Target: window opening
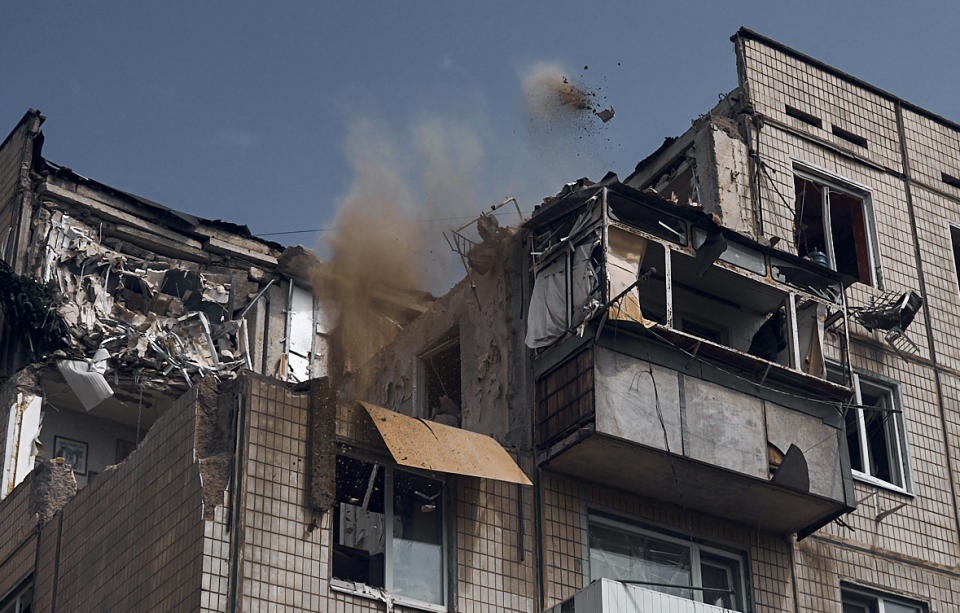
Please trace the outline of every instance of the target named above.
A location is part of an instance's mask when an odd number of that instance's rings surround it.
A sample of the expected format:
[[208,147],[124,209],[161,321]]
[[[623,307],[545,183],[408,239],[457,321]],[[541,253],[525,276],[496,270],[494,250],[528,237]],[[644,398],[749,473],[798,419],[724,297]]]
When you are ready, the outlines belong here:
[[338,455],[336,470],[336,506],[334,510],[334,528],[335,542],[333,556],[333,577],[377,587],[385,587],[384,559],[386,547],[385,529],[386,523],[384,503],[384,472],[381,466]]
[[832,133],[836,136],[851,143],[864,148],[868,146],[867,140],[863,137],[840,127],[836,125],[832,125]]
[[739,611],[745,610],[744,556],[690,540],[685,540],[593,514],[589,519],[588,534],[590,570],[590,581],[605,578],[635,583],[644,588],[692,600]]
[[941,177],[942,181],[956,188],[960,188],[960,178],[958,178],[942,172]]
[[843,588],[841,592],[842,608],[842,613],[926,613],[927,609],[924,605],[884,594],[847,588]]
[[444,544],[443,482],[426,476],[345,456],[337,456],[336,504],[334,511],[333,577],[384,589],[391,594],[413,600],[442,605],[445,601],[446,563]]
[[822,128],[822,123],[821,119],[811,114],[796,108],[789,105],[785,105],[785,113],[789,116],[808,124],[818,128]]
[[[861,478],[907,490],[909,486],[903,420],[896,386],[862,376],[854,372],[853,381],[855,406],[848,408],[845,417],[845,431],[852,470]],[[832,364],[828,368],[829,379],[839,381],[842,376],[838,368]]]
[[33,604],[34,588],[32,579],[28,579],[9,596],[0,603],[0,613],[31,613],[33,610]]
[[442,483],[420,475],[393,470],[393,534],[391,559],[393,563],[392,574],[393,582],[392,593],[434,603],[444,603],[444,567],[442,518]]
[[952,226],[950,228],[952,246],[955,268],[955,273],[957,277],[958,286],[958,290],[960,290],[960,228]]
[[425,418],[458,427],[460,423],[462,401],[461,374],[461,356],[459,340],[454,338],[444,342],[420,358],[421,382],[423,393],[421,397],[421,413]]
[[791,352],[788,333],[789,317],[784,306],[789,298],[788,293],[714,265],[702,278],[698,275],[695,259],[678,252],[672,252],[672,299],[674,328],[692,335],[787,366],[791,366]]
[[856,278],[860,282],[869,285],[875,285],[874,270],[876,259],[873,247],[868,207],[864,198],[823,183],[797,175],[795,179],[795,197],[797,222],[795,231],[798,256],[806,257],[812,261]]

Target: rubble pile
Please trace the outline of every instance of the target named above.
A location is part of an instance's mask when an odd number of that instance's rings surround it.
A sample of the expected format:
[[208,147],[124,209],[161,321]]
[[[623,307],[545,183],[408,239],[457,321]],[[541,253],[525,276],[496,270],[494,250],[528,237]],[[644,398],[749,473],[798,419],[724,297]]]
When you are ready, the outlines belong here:
[[50,223],[42,275],[59,296],[58,312],[68,332],[65,357],[87,359],[92,353],[106,351],[113,366],[139,372],[141,384],[151,387],[168,387],[173,377],[192,387],[196,378],[211,374],[231,379],[240,367],[250,367],[249,342],[244,313],[264,293],[256,279],[262,279],[264,272],[252,267],[245,275],[235,269],[207,266],[201,271],[198,264],[151,254],[142,259],[119,251],[99,240],[95,230],[65,215],[57,215]]
[[8,318],[12,329],[21,330],[32,360],[36,360],[45,356],[52,352],[68,346],[68,329],[57,308],[58,302],[55,294],[51,287],[43,285],[30,277],[16,274],[5,261],[0,260],[0,303],[4,316]]

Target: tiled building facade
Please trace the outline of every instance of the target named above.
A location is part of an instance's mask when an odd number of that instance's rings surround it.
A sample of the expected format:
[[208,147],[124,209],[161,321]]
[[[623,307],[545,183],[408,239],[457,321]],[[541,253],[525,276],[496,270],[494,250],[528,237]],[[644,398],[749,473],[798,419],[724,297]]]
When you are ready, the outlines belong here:
[[[778,194],[786,194],[792,205],[794,171],[807,166],[822,170],[837,181],[858,184],[868,191],[877,241],[877,255],[883,291],[922,293],[926,305],[913,324],[913,338],[920,351],[906,359],[893,351],[879,336],[855,325],[851,335],[851,358],[855,369],[894,381],[899,389],[910,479],[903,491],[855,478],[858,509],[843,519],[852,530],[832,524],[794,547],[800,610],[830,610],[837,607],[842,584],[865,586],[927,603],[931,611],[950,611],[960,600],[957,477],[957,382],[958,350],[957,320],[960,296],[951,229],[960,223],[960,189],[944,180],[957,175],[960,127],[752,33],[742,31],[736,38],[741,83],[764,126],[755,135],[760,160],[772,170],[760,189],[764,233],[780,236],[788,245],[793,238],[792,215]],[[864,304],[880,290],[857,282],[849,297],[852,304]],[[787,107],[796,108],[822,121],[820,127],[787,114]],[[844,136],[844,130],[862,138],[859,144]],[[883,512],[904,505],[889,516]]]
[[[906,331],[913,346],[895,345],[849,316],[845,334],[821,334],[826,372],[812,375],[796,358],[746,376],[754,358],[723,349],[733,341],[695,323],[683,331],[668,297],[661,323],[642,320],[655,335],[673,326],[691,342],[676,364],[648,349],[627,391],[643,396],[655,421],[643,422],[663,462],[649,464],[665,486],[640,488],[629,470],[640,455],[623,455],[623,473],[592,481],[589,469],[557,460],[600,430],[600,404],[577,416],[563,437],[548,435],[538,412],[545,395],[564,393],[582,410],[581,398],[617,381],[603,372],[600,354],[637,332],[606,316],[567,324],[555,348],[573,355],[598,340],[596,364],[573,373],[575,391],[558,392],[547,379],[566,362],[523,344],[536,281],[527,264],[536,247],[538,223],[578,195],[559,194],[518,231],[498,231],[492,264],[470,258],[471,276],[410,323],[359,376],[338,381],[340,402],[328,414],[318,409],[316,391],[246,371],[218,389],[208,377],[170,406],[127,460],[105,471],[68,501],[52,502],[46,482],[70,476],[62,464],[44,463],[0,503],[0,612],[20,611],[28,593],[33,611],[306,611],[350,613],[381,611],[647,611],[611,602],[594,609],[577,600],[601,578],[643,577],[628,589],[670,594],[677,611],[838,612],[953,611],[960,600],[960,341],[955,329],[960,321],[960,127],[748,30],[733,36],[740,83],[724,103],[677,141],[651,156],[623,184],[605,179],[593,194],[648,198],[640,190],[659,187],[658,212],[689,184],[696,211],[683,213],[693,243],[704,207],[735,229],[771,272],[774,259],[813,254],[810,243],[823,244],[828,265],[851,276],[841,310],[869,305],[874,298],[917,292],[924,304]],[[441,470],[413,470],[357,398],[421,420],[450,419],[438,397],[455,398],[457,427],[495,437],[534,485]],[[773,477],[787,458],[774,458],[772,442],[801,440],[810,482],[796,504],[813,509],[794,530],[777,529],[775,520],[749,514],[761,496],[790,494],[767,483],[767,456],[761,458],[761,478],[715,472],[695,450],[705,448],[694,422],[728,418],[762,433]],[[759,418],[728,412],[695,412],[693,389],[724,398],[732,389],[759,397]],[[716,478],[717,490],[750,486],[741,499],[710,509],[708,487],[694,495],[685,479]],[[799,381],[819,385],[820,401],[793,390],[792,404],[760,389]],[[708,372],[698,338],[747,370]],[[823,401],[839,389],[815,383],[847,368],[856,378],[834,384],[855,392],[851,401]],[[401,473],[439,490],[419,491],[411,515],[405,515]],[[664,369],[680,372],[675,425],[663,382]],[[415,571],[437,551],[442,571],[431,586]],[[697,250],[684,243],[658,263],[660,275]],[[318,456],[318,414],[334,420],[329,447]],[[717,463],[752,459],[728,441],[716,453]],[[397,554],[406,530],[420,535],[414,559]],[[337,470],[316,481],[322,453],[335,454]],[[370,467],[359,490],[345,475],[355,466]],[[811,494],[832,473],[835,495]],[[362,544],[361,529],[379,534],[380,544]],[[804,212],[811,193],[823,198]],[[704,147],[710,129],[722,135]],[[788,303],[799,309],[801,290]]]

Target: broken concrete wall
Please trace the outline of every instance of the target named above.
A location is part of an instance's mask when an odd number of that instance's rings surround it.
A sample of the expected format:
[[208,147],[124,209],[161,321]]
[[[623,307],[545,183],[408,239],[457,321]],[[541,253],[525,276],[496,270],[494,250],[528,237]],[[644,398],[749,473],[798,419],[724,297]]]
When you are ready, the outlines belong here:
[[[154,392],[170,400],[206,375],[231,378],[243,367],[286,378],[293,375],[281,362],[288,349],[283,340],[288,337],[291,281],[277,269],[278,247],[204,223],[171,222],[105,191],[98,191],[55,174],[35,176],[39,194],[31,222],[31,250],[24,255],[25,283],[29,281],[53,297],[49,300],[36,300],[37,328],[62,341],[62,347],[38,338],[28,356],[6,365],[16,368],[28,361],[70,359],[76,364],[100,362],[97,351],[106,351],[107,357],[99,367],[111,382],[111,386],[100,376],[100,388],[119,387],[127,391],[121,401],[140,403],[140,391]],[[326,359],[325,350],[312,347],[302,357],[309,371],[321,370],[315,363]],[[52,300],[56,313],[38,310]],[[103,399],[102,395],[83,406],[89,410]],[[81,397],[84,391],[70,384]]]
[[37,539],[40,528],[77,491],[72,471],[61,463],[44,462],[6,498],[0,504],[0,591],[1,598],[28,576],[34,569]]
[[40,429],[39,416],[35,414],[40,400],[35,369],[29,368],[17,373],[0,386],[0,472],[0,500],[9,495],[33,467],[33,459],[38,453],[36,442]]
[[692,122],[692,127],[679,137],[666,139],[662,147],[639,163],[636,170],[622,182],[637,189],[653,189],[664,198],[682,205],[697,203],[708,213],[715,216],[725,226],[757,240],[751,197],[749,148],[746,141],[747,130],[740,120],[744,104],[743,92],[738,88],[729,93],[710,111]]
[[[48,317],[31,328],[50,329],[51,335],[65,338],[64,346],[28,347],[26,359],[10,360],[10,354],[25,351],[13,346],[1,363],[9,374],[30,361],[45,360],[58,348],[66,352],[56,358],[87,359],[99,348],[109,350],[109,369],[136,375],[135,388],[174,389],[171,398],[207,374],[229,378],[241,367],[260,371],[274,366],[273,373],[287,379],[289,371],[277,372],[271,356],[255,355],[252,339],[261,340],[262,345],[287,337],[291,321],[265,335],[254,329],[257,318],[250,307],[269,284],[280,284],[296,272],[280,268],[283,246],[251,236],[245,226],[193,217],[83,177],[41,158],[42,136],[38,136],[41,116],[31,111],[0,147],[0,221],[9,218],[17,227],[10,227],[12,274],[22,274],[53,293],[58,303],[57,317]],[[295,365],[301,381],[317,374],[318,353],[311,338],[310,350],[285,346],[283,350],[301,361]],[[279,317],[291,310],[289,292],[275,310]],[[3,316],[9,325],[11,307],[5,304]],[[4,342],[15,342],[16,335],[4,334]],[[287,282],[282,290],[296,289]]]
[[367,364],[352,394],[395,411],[430,418],[424,414],[423,381],[423,354],[453,338],[460,347],[460,427],[488,434],[510,445],[521,445],[528,437],[528,417],[523,409],[527,388],[514,386],[520,371],[527,367],[526,352],[522,345],[523,319],[520,302],[521,271],[514,267],[522,261],[520,237],[512,236],[498,243],[497,259],[483,275],[472,269],[471,274],[433,304],[429,310],[406,326],[389,345]]
[[10,264],[16,273],[23,272],[18,257],[29,245],[25,235],[29,230],[30,211],[32,203],[29,173],[35,150],[34,142],[43,119],[37,111],[29,110],[0,146],[0,258]]
[[701,204],[706,212],[718,216],[724,226],[752,237],[754,226],[749,207],[742,206],[749,194],[748,175],[748,150],[740,134],[736,121],[727,117],[708,115],[695,124],[694,151]]

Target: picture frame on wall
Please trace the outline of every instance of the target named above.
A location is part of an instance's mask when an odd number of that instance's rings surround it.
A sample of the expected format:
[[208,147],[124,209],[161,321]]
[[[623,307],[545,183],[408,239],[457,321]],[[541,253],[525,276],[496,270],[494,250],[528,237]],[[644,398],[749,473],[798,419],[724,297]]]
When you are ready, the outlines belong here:
[[87,475],[87,465],[88,443],[66,438],[65,437],[55,436],[53,458],[63,458],[65,464],[71,467],[76,475]]

